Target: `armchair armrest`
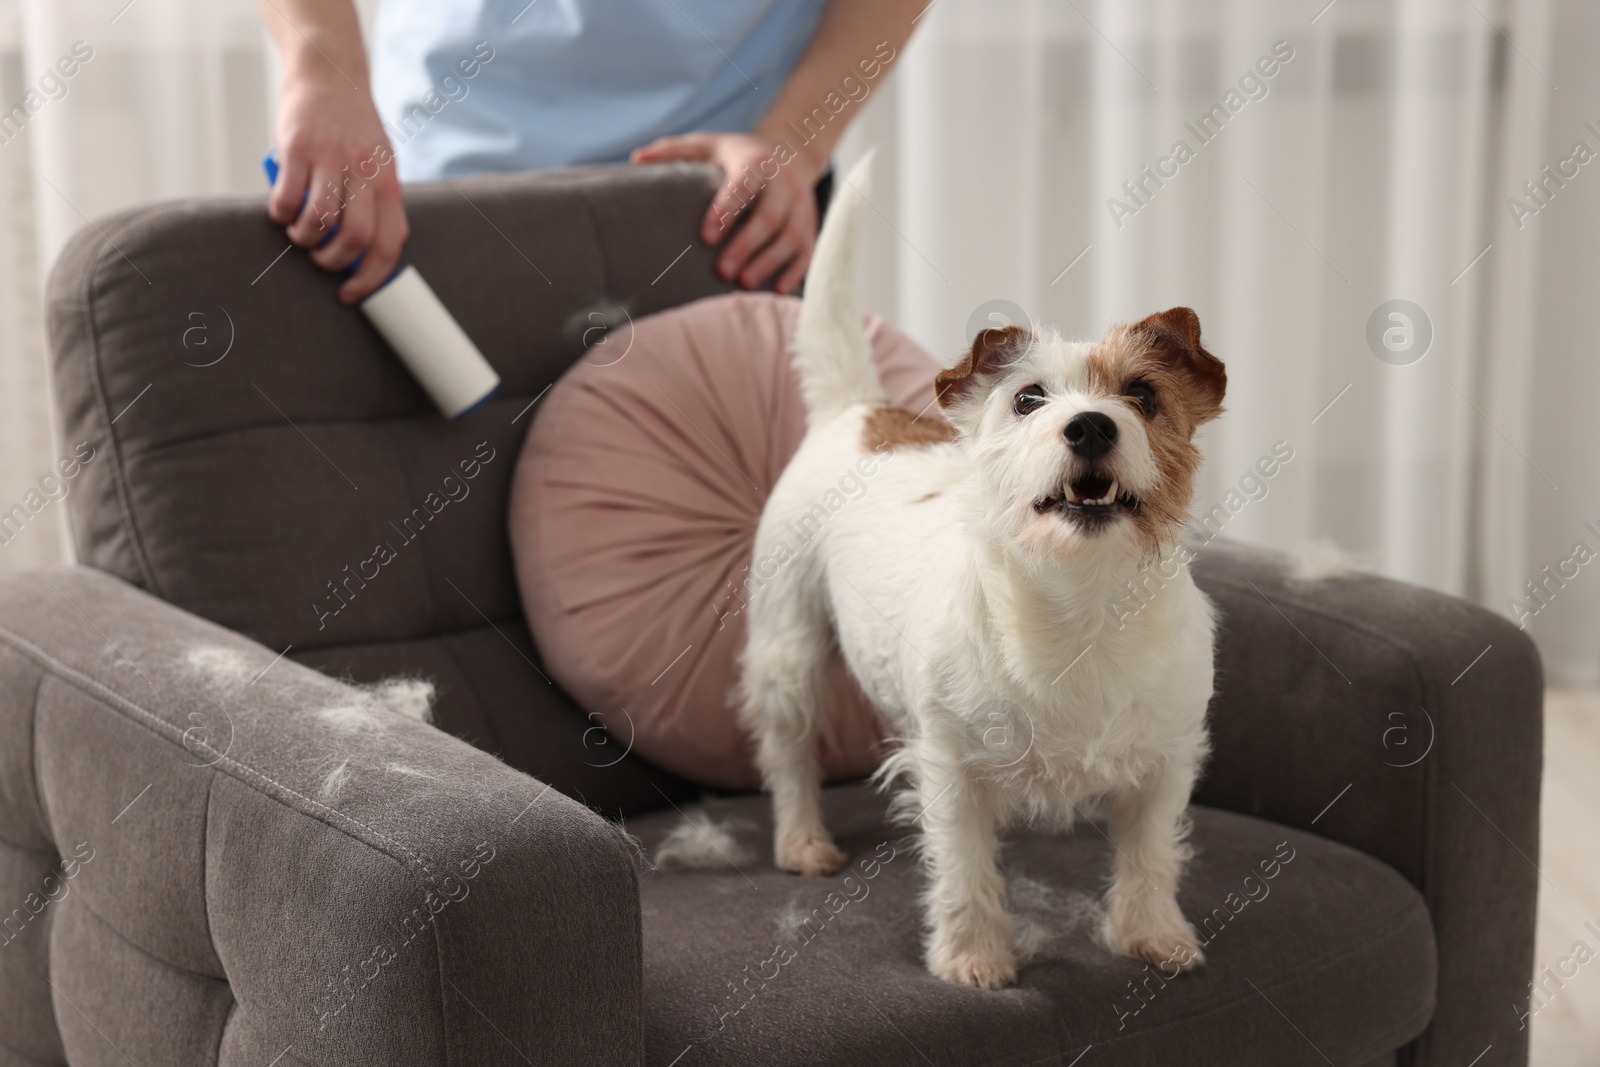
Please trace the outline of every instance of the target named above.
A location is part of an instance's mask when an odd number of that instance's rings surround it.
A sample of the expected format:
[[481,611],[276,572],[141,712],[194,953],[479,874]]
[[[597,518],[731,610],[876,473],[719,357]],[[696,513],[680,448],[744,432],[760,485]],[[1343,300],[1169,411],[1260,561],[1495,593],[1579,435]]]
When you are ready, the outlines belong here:
[[1542,672],[1537,652],[1527,636],[1501,617],[1459,599],[1370,575],[1353,574],[1312,581],[1294,578],[1283,556],[1235,545],[1215,544],[1202,552],[1193,569],[1197,582],[1219,608],[1218,688],[1209,716],[1214,753],[1196,801],[1270,819],[1341,841],[1391,864],[1422,892],[1430,908],[1438,947],[1437,1005],[1432,1025],[1411,1048],[1417,1065],[1465,1064],[1493,1043],[1501,1062],[1525,1062],[1528,1033],[1521,1022],[1533,960],[1542,746]]
[[454,1064],[637,1064],[641,1058],[641,938],[635,853],[620,829],[561,794],[391,706],[382,694],[336,681],[94,570],[58,567],[0,579],[0,987],[0,1061],[57,1063]]

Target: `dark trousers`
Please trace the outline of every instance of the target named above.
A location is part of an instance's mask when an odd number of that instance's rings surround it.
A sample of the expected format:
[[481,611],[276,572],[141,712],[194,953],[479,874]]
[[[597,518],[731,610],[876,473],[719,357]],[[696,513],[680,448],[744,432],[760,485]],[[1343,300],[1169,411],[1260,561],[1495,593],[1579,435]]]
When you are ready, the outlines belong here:
[[835,175],[831,162],[814,186],[814,194],[816,203],[819,229],[833,195]]

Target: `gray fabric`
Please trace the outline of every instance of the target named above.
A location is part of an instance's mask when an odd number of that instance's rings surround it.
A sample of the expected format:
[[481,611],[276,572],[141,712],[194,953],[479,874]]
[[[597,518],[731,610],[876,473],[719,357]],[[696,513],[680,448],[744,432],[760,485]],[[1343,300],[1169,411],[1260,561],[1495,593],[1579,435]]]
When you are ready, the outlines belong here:
[[[48,291],[54,379],[64,453],[83,442],[97,450],[66,498],[82,562],[145,589],[159,601],[92,570],[59,570],[0,581],[0,907],[25,910],[0,954],[0,1064],[123,1062],[212,1064],[505,1063],[668,1064],[704,1017],[698,991],[733,975],[688,972],[688,961],[724,962],[773,935],[765,898],[741,879],[651,874],[641,889],[614,828],[576,803],[631,816],[689,796],[687,786],[618,751],[542,674],[516,599],[504,531],[506,483],[533,403],[619,303],[635,316],[723,290],[693,232],[715,180],[704,167],[676,166],[482,178],[408,189],[412,259],[506,379],[501,397],[462,423],[444,423],[364,321],[332,299],[337,282],[285,246],[255,197],[156,205],[97,222],[64,251]],[[1203,553],[1196,576],[1221,607],[1219,694],[1211,712],[1214,754],[1199,792],[1202,853],[1185,901],[1206,903],[1263,844],[1292,838],[1302,855],[1219,943],[1215,968],[1170,984],[1136,1020],[1140,1038],[1105,1045],[1127,1061],[1189,1063],[1193,1047],[1235,1063],[1302,1062],[1283,1025],[1218,976],[1271,975],[1270,998],[1342,1063],[1375,1060],[1428,1024],[1397,1062],[1460,1067],[1493,1041],[1497,1064],[1527,1061],[1512,1011],[1531,971],[1542,687],[1532,644],[1500,619],[1457,600],[1370,577],[1302,584],[1268,554],[1216,544]],[[880,928],[801,962],[831,964],[885,1003],[866,1013],[845,985],[794,983],[803,1015],[749,1015],[757,1031],[823,1039],[849,1063],[858,1046],[907,1057],[897,1025],[935,1062],[1031,1062],[1117,1024],[1101,982],[1126,978],[1077,931],[1006,994],[931,988],[915,963],[914,874],[902,855],[866,905],[893,903]],[[506,846],[454,904],[319,1035],[320,999],[415,907],[427,886],[501,826]],[[336,690],[292,661],[363,681],[411,671],[438,681],[442,730],[387,716],[381,729],[345,731],[313,714]],[[337,615],[320,622],[312,606],[484,442],[496,455]],[[1105,864],[1091,836],[1025,843],[1011,854],[1060,893],[1093,889]],[[253,665],[287,653],[257,684],[221,695],[172,656],[197,639],[242,650]],[[828,799],[855,847],[880,841],[875,804],[847,790]],[[79,841],[97,848],[58,902],[25,911]],[[1297,973],[1295,951],[1350,940],[1351,955]],[[1437,947],[1437,982],[1415,902],[1388,867],[1421,894]],[[231,716],[234,749],[212,762],[219,711]],[[1175,1002],[1194,1009],[1164,1028],[1153,1022]],[[751,1044],[752,1062],[775,1062],[782,1050]],[[757,884],[800,884],[753,869]]]
[[1201,555],[1195,577],[1221,609],[1217,694],[1209,714],[1213,754],[1196,801],[1315,831],[1372,855],[1400,871],[1427,899],[1439,948],[1439,991],[1435,1022],[1412,1049],[1415,1064],[1468,1063],[1491,1044],[1506,1063],[1526,1060],[1528,1035],[1512,1006],[1526,1003],[1533,962],[1542,761],[1542,672],[1532,640],[1503,618],[1455,598],[1363,574],[1312,582],[1296,579],[1283,557],[1220,542]]
[[[1044,942],[1012,990],[994,993],[953,986],[932,977],[922,967],[918,897],[924,883],[904,830],[885,827],[882,799],[859,786],[829,790],[826,817],[852,865],[833,878],[801,878],[774,870],[768,804],[762,797],[715,801],[691,811],[734,837],[709,855],[712,870],[657,870],[640,886],[645,922],[645,1038],[651,1061],[665,1064],[687,1049],[682,1065],[799,1065],[867,1063],[889,1067],[1067,1064],[1087,1048],[1082,1064],[1109,1067],[1171,1063],[1194,1067],[1360,1063],[1396,1048],[1423,1030],[1433,1010],[1434,944],[1424,900],[1401,876],[1371,857],[1303,832],[1227,812],[1194,808],[1196,857],[1179,893],[1186,913],[1209,940],[1204,969],[1169,980],[1094,943],[1099,901],[1110,869],[1111,847],[1099,829],[1080,825],[1072,835],[1019,834],[1009,839],[1003,860],[1013,912]],[[670,810],[629,822],[651,854],[684,817]]]
[[[9,698],[3,713],[0,873],[6,904],[38,912],[16,922],[23,936],[0,948],[0,1046],[46,1064],[265,1064],[292,1045],[293,1062],[312,1064],[639,1062],[640,944],[635,851],[615,824],[490,756],[324,676],[94,570],[58,568],[0,581],[0,686]],[[50,881],[43,874],[57,856],[88,858]]]

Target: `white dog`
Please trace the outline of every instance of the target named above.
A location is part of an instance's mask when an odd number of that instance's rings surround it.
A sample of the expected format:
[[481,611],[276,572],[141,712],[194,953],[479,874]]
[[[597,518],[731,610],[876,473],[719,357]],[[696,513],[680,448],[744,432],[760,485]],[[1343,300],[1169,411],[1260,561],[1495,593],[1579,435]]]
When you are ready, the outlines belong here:
[[[1176,903],[1176,885],[1188,856],[1186,806],[1207,746],[1204,716],[1213,690],[1213,612],[1176,555],[1199,458],[1191,436],[1222,409],[1225,368],[1201,347],[1198,320],[1188,308],[1171,309],[1087,343],[1015,327],[981,332],[961,364],[937,376],[938,397],[951,426],[889,406],[874,369],[854,296],[854,244],[867,175],[865,163],[847,180],[818,242],[793,354],[809,412],[808,434],[766,503],[754,558],[781,561],[774,574],[755,574],[738,696],[774,806],[777,865],[806,875],[830,875],[846,861],[822,822],[816,743],[824,673],[835,642],[856,679],[903,741],[880,774],[910,780],[899,802],[920,818],[928,868],[926,962],[933,974],[953,982],[998,989],[1016,979],[1016,950],[998,863],[999,830],[1018,821],[1067,828],[1086,803],[1105,801],[1115,853],[1103,935],[1113,950],[1177,971],[1201,962],[1199,943]],[[1158,562],[1177,573],[1135,615],[1112,613],[1141,569]],[[837,509],[817,506],[853,470],[873,474],[867,493]],[[797,554],[781,547],[795,528],[813,533]]]

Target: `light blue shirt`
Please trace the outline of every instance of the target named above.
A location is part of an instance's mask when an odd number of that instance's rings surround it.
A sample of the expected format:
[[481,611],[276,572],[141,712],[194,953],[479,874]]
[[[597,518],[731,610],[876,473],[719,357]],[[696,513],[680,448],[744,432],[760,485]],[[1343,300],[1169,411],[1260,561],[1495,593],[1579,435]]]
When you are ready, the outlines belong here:
[[630,151],[661,136],[696,131],[748,131],[766,114],[814,33],[827,0],[503,0],[382,0],[374,29],[372,77],[376,105],[394,143],[401,180],[424,180],[475,172],[527,169],[624,160]]

